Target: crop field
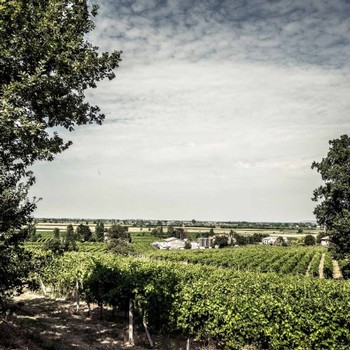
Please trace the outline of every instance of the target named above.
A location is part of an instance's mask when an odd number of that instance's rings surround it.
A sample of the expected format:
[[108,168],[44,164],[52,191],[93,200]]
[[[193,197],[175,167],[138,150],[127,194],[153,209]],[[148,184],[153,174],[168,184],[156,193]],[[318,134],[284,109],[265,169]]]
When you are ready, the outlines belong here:
[[158,261],[149,259],[125,258],[111,254],[85,253],[67,253],[63,256],[50,260],[39,276],[44,284],[58,296],[75,295],[87,302],[98,302],[100,306],[112,306],[124,310],[129,305],[133,305],[135,317],[140,316],[148,325],[151,332],[162,331],[168,334],[173,332],[198,339],[211,340],[225,349],[239,349],[247,345],[253,345],[260,349],[347,349],[350,342],[350,322],[348,313],[350,302],[350,281],[338,281],[307,277],[300,275],[269,273],[261,273],[193,264],[184,264],[180,262]]
[[[334,263],[328,250],[322,247],[252,245],[219,249],[179,250],[156,250],[150,243],[160,239],[147,232],[130,232],[134,256],[124,257],[109,253],[104,242],[78,242],[78,252],[67,252],[61,256],[56,256],[42,249],[44,240],[52,238],[52,233],[48,233],[38,242],[28,242],[26,245],[44,266],[33,278],[40,278],[40,283],[55,296],[77,298],[76,302],[97,303],[101,307],[111,307],[125,313],[132,304],[136,322],[146,322],[151,332],[156,333],[176,334],[216,344],[217,348],[238,349],[251,344],[254,349],[346,349],[350,341],[350,324],[348,310],[350,306],[350,285],[348,280],[334,280]],[[339,261],[340,268],[344,262]]]
[[[272,272],[283,274],[306,275],[316,277],[333,278],[334,272],[334,264],[327,249],[320,247],[290,247],[254,246],[236,247],[220,249],[190,250],[157,250],[149,244],[159,239],[147,232],[130,232],[132,241],[131,246],[134,250],[133,254],[140,256],[147,256],[153,259],[221,267],[245,271],[253,271],[263,273]],[[102,253],[107,251],[105,243],[99,242],[78,242],[77,248],[79,252]],[[51,231],[42,232],[42,237],[36,242],[26,242],[27,248],[38,248],[43,247],[44,243],[51,239],[52,233]],[[340,269],[344,263],[340,262]]]
[[[320,273],[324,278],[332,278],[333,269],[332,262],[330,255],[325,248],[317,247],[282,247],[260,246],[249,246],[247,247],[239,247],[220,249],[192,250],[155,251],[149,254],[151,258],[169,261],[179,261],[197,264],[207,265],[230,268],[237,270],[253,271],[262,273],[271,272],[282,274],[286,274],[307,275],[316,277],[320,277]],[[320,272],[320,264],[323,255],[323,268]]]

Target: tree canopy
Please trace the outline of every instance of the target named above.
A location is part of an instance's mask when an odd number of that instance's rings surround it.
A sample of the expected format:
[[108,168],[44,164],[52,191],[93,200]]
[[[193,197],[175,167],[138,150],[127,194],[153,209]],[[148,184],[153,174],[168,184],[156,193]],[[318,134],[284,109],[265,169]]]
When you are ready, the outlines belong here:
[[72,131],[76,125],[95,123],[101,124],[104,118],[98,106],[91,106],[85,99],[84,91],[89,88],[95,88],[97,82],[104,78],[114,79],[115,75],[113,69],[117,67],[121,59],[119,51],[98,53],[98,48],[87,41],[86,36],[94,27],[92,19],[97,13],[97,6],[88,7],[86,0],[71,0],[67,1],[57,0],[14,0],[0,2],[0,50],[1,54],[0,67],[0,116],[1,128],[0,134],[1,144],[0,158],[2,165],[9,169],[18,169],[30,165],[36,160],[52,160],[54,155],[70,147],[71,141],[64,141],[57,131],[57,127],[62,127]]
[[[25,236],[21,230],[31,219],[31,214],[36,207],[35,200],[28,200],[28,192],[35,179],[28,167],[38,160],[53,160],[54,156],[68,148],[72,143],[68,140],[64,140],[60,130],[73,131],[76,126],[93,123],[102,124],[104,117],[99,107],[91,105],[85,100],[85,91],[90,88],[95,88],[97,82],[105,78],[111,79],[115,77],[114,69],[118,67],[121,60],[121,51],[101,52],[87,40],[87,35],[94,27],[93,19],[97,14],[98,7],[94,5],[89,6],[87,0],[1,0],[0,5],[0,183],[0,265],[5,267],[1,270],[0,289],[0,300],[4,295],[2,288],[3,281],[12,276],[6,270],[8,259],[16,257],[19,262],[21,256],[19,245]],[[10,280],[7,286],[20,285],[19,278]]]
[[321,174],[324,184],[314,190],[313,201],[320,202],[315,208],[314,213],[319,224],[325,225],[327,232],[331,234],[331,241],[336,253],[342,255],[350,254],[350,228],[348,224],[350,223],[350,138],[346,135],[342,135],[339,139],[329,140],[330,147],[327,156],[319,162],[312,162],[312,168],[317,170]]

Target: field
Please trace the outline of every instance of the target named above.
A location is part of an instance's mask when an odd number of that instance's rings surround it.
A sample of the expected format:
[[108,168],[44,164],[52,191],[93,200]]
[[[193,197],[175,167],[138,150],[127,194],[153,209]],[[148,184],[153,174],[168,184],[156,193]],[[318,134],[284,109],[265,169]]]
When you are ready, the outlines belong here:
[[[293,271],[267,272],[263,273],[253,269],[245,269],[239,270],[233,267],[221,267],[217,262],[219,256],[223,251],[209,251],[214,262],[209,265],[183,263],[183,261],[159,261],[147,258],[122,257],[104,253],[69,253],[50,261],[39,276],[48,290],[58,296],[68,296],[89,302],[98,302],[101,308],[111,307],[124,311],[132,301],[135,318],[139,323],[143,317],[152,333],[183,334],[183,336],[198,339],[210,339],[218,348],[239,349],[246,345],[252,345],[257,349],[326,349],[346,349],[350,341],[350,321],[348,311],[350,304],[350,285],[348,281],[338,281],[316,278],[302,274],[293,274]],[[308,256],[309,264],[317,256],[325,254],[322,249],[311,249],[311,255],[307,255],[307,249],[300,248],[287,249],[279,248],[287,254],[300,258],[298,251],[304,256]],[[254,248],[241,248],[242,254],[246,251],[251,260],[254,256]],[[257,247],[255,254],[260,250],[266,253],[270,247]],[[277,255],[278,249],[271,248],[272,256]],[[260,254],[256,261],[261,261],[264,254]],[[197,251],[197,256],[205,256],[201,251]],[[171,252],[165,252],[170,256],[176,256]],[[286,263],[281,266],[292,266]],[[240,249],[232,248],[236,252]]]
[[[317,277],[332,278],[335,274],[339,279],[339,273],[334,273],[335,266],[327,249],[320,247],[292,247],[251,246],[220,249],[160,251],[152,247],[150,243],[160,239],[153,236],[148,229],[143,229],[136,227],[129,227],[132,240],[131,246],[134,250],[134,255],[141,256],[147,256],[153,259],[182,262],[229,268],[247,271],[285,273],[291,274],[306,275]],[[106,247],[105,243],[88,242],[83,243],[78,243],[78,250],[81,252],[93,252],[97,253],[106,252]],[[53,229],[57,224],[50,225],[43,231],[39,231],[41,236],[37,242],[30,242],[26,243],[27,247],[42,247],[44,243],[51,239]],[[247,229],[239,229],[234,232],[240,232],[241,234],[264,233],[269,232],[269,230]],[[298,233],[294,230],[284,230],[284,235],[290,238],[295,236],[302,237],[308,232]],[[189,235],[195,237],[199,231],[205,231],[207,228],[194,227],[189,230]],[[65,224],[61,224],[60,231],[64,230]],[[277,234],[274,230],[270,230],[270,235]],[[309,231],[315,233],[315,230]]]
[[[341,280],[337,262],[333,261],[327,249],[317,246],[312,247],[294,246],[283,247],[256,245],[199,250],[156,250],[150,243],[160,239],[151,235],[149,230],[131,230],[133,256],[123,257],[108,253],[105,243],[78,243],[78,252],[66,253],[62,256],[51,256],[40,249],[52,236],[52,231],[43,231],[39,242],[31,242],[27,244],[43,269],[32,276],[33,285],[40,286],[52,296],[68,298],[76,302],[77,307],[81,302],[98,304],[101,314],[105,308],[119,311],[119,315],[127,312],[129,303],[132,307],[136,324],[146,323],[153,336],[162,338],[162,334],[170,334],[212,344],[212,349],[242,349],[245,345],[255,349],[347,349],[350,342],[350,322],[348,311],[350,304],[350,285],[348,281]],[[300,235],[289,231],[289,235]],[[198,233],[191,231],[194,236]]]
[[156,251],[150,254],[151,258],[172,261],[178,261],[206,265],[229,268],[240,270],[262,272],[274,272],[282,274],[291,274],[306,275],[320,277],[320,268],[321,258],[323,257],[321,272],[322,277],[332,278],[333,274],[333,267],[329,253],[325,248],[317,247],[282,247],[260,246],[249,246],[247,247],[240,247],[228,248],[216,250],[217,249],[200,250],[196,251],[192,250],[174,251]]

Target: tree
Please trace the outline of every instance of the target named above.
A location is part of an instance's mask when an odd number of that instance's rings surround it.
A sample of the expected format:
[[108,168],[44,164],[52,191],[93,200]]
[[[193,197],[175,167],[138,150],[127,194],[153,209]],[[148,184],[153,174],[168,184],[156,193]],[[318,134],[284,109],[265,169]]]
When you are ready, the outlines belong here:
[[55,229],[54,227],[53,234],[53,238],[59,241],[60,241],[60,229],[56,227]]
[[316,238],[312,235],[306,235],[304,238],[304,244],[308,246],[311,246],[316,244]]
[[116,254],[127,255],[131,254],[134,250],[129,244],[131,241],[131,237],[129,232],[128,231],[128,227],[114,224],[108,230],[107,235],[108,239],[107,242],[107,246],[109,250]]
[[[343,258],[348,259],[350,256],[350,210],[344,209],[336,218],[334,222],[330,231],[331,235],[330,236],[332,245],[332,249],[334,254],[338,258]],[[348,270],[350,267],[350,261],[348,261]]]
[[28,224],[32,221],[31,214],[35,207],[35,203],[28,200],[27,197],[32,180],[30,176],[26,183],[17,184],[20,177],[18,174],[6,172],[3,166],[0,166],[0,314],[7,306],[7,302],[14,292],[19,292],[23,284],[25,276],[30,270],[27,263],[30,259],[21,244],[27,236],[29,232],[22,228],[24,225]]
[[89,226],[87,225],[81,224],[77,227],[76,232],[77,239],[79,239],[86,242],[91,240],[92,238],[92,233]]
[[114,224],[108,229],[107,236],[109,240],[116,239],[121,239],[131,242],[131,238],[129,233],[128,231],[128,227],[126,226],[118,225]]
[[151,232],[152,236],[153,234],[154,236],[159,238],[163,238],[164,234],[162,225],[161,227],[154,228]]
[[173,225],[169,225],[167,231],[167,236],[170,237],[174,236],[174,227]]
[[224,235],[217,235],[216,237],[215,235],[214,241],[214,245],[216,245],[220,248],[222,248],[226,246],[228,246],[228,237]]
[[93,5],[90,10],[86,0],[30,0],[26,1],[14,0],[3,2],[0,8],[0,45],[1,59],[0,76],[1,132],[2,148],[0,157],[4,163],[12,169],[22,169],[37,160],[52,160],[55,154],[60,153],[71,145],[71,141],[64,141],[57,132],[51,132],[50,128],[63,127],[72,131],[76,125],[95,123],[101,124],[104,118],[98,106],[92,106],[85,101],[84,90],[96,87],[96,83],[106,77],[112,80],[115,76],[113,70],[121,62],[120,52],[98,54],[98,49],[86,40],[86,36],[94,27],[92,19],[97,13],[97,7]]
[[96,241],[101,242],[105,241],[104,240],[104,223],[99,221],[100,222],[97,222],[95,229],[95,233]]
[[31,224],[27,226],[28,233],[27,240],[34,242],[39,241],[42,237],[42,236],[39,232],[38,234],[35,225]]
[[14,262],[19,270],[23,255],[20,251],[20,245],[27,236],[21,228],[31,222],[31,215],[36,206],[36,199],[28,200],[28,192],[35,179],[32,172],[27,169],[37,160],[53,160],[54,156],[68,148],[72,142],[63,139],[57,131],[64,128],[72,132],[76,126],[94,123],[101,124],[104,118],[98,106],[93,106],[86,102],[84,93],[86,89],[96,87],[96,82],[106,78],[113,79],[115,75],[113,70],[119,66],[121,51],[99,53],[97,48],[87,41],[87,35],[94,27],[92,19],[97,13],[97,6],[88,7],[87,0],[12,0],[1,2],[0,9],[0,205],[0,264],[2,268],[0,279],[0,299],[11,294],[10,290],[19,287],[23,283],[18,272],[18,278],[12,273],[8,261]]
[[64,236],[63,243],[65,252],[66,251],[76,251],[77,249],[77,237],[74,231],[74,229],[72,225],[71,224],[67,226],[66,232]]
[[276,239],[274,244],[278,246],[285,246],[288,244],[284,241],[286,240],[281,236],[278,236],[277,239]]
[[187,238],[187,233],[184,229],[184,228],[180,227],[182,228],[176,228],[173,233],[174,237],[179,238],[177,239],[182,239]]
[[313,197],[313,201],[320,202],[315,208],[314,213],[319,224],[325,226],[327,233],[331,234],[331,241],[334,251],[341,256],[345,257],[350,255],[350,247],[349,240],[350,236],[348,223],[350,222],[349,216],[350,210],[350,138],[346,135],[342,135],[339,139],[329,140],[330,147],[327,156],[319,162],[312,162],[312,168],[317,170],[321,174],[324,184],[314,190]]

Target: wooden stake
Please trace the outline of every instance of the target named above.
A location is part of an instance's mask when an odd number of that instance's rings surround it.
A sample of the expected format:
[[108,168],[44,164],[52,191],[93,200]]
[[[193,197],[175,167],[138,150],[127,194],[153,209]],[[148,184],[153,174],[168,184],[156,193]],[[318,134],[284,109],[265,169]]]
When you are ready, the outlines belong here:
[[155,346],[154,345],[154,344],[151,338],[148,328],[147,324],[144,317],[143,319],[143,323],[147,337],[151,347]]
[[186,344],[186,350],[190,350],[190,338],[188,338]]
[[46,297],[47,295],[47,291],[45,286],[41,278],[39,278],[39,282],[43,293]]
[[134,340],[133,323],[133,306],[131,298],[129,301],[129,343],[130,345],[134,345]]
[[76,312],[78,313],[80,310],[80,301],[79,286],[79,281],[77,277],[76,282]]

